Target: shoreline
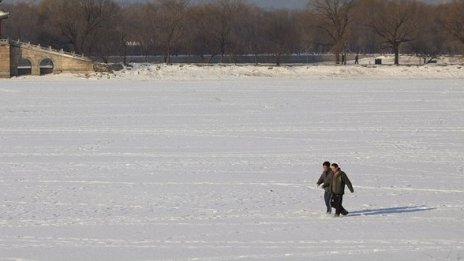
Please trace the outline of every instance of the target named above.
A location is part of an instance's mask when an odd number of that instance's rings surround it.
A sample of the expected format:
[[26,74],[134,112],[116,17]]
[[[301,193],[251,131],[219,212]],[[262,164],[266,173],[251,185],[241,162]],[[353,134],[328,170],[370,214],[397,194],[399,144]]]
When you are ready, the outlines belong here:
[[401,65],[369,65],[365,64],[357,65],[330,65],[326,64],[304,65],[284,65],[278,66],[274,65],[226,64],[174,64],[170,65],[162,64],[132,64],[132,67],[125,67],[123,70],[110,73],[70,74],[57,74],[42,76],[28,76],[14,77],[10,79],[2,79],[0,82],[29,80],[36,81],[39,79],[44,81],[65,79],[104,79],[145,81],[148,80],[177,80],[181,81],[196,80],[222,80],[259,79],[263,78],[289,80],[294,79],[322,80],[327,79],[417,79],[425,80],[426,79],[451,79],[464,80],[464,64],[460,65],[435,64],[421,65],[413,65],[409,64]]

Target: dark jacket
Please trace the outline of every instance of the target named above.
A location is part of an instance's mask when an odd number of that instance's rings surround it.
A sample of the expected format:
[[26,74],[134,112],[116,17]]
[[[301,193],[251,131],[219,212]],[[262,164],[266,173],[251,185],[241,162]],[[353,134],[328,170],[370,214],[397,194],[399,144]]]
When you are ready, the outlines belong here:
[[344,194],[345,186],[345,185],[348,186],[349,189],[353,194],[354,190],[351,182],[347,176],[343,171],[340,170],[333,174],[332,185],[331,183],[332,192],[333,194],[337,194],[342,195]]
[[333,174],[332,170],[329,169],[329,170],[322,173],[317,183],[318,187],[319,186],[322,184],[324,184],[323,187],[324,188],[326,192],[331,192],[331,183],[333,178]]

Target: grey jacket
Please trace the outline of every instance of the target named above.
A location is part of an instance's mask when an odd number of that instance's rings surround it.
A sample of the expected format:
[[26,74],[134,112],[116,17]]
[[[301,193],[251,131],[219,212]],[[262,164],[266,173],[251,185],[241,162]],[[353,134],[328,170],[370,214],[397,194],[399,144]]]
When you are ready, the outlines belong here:
[[323,187],[324,188],[326,192],[331,192],[331,185],[333,177],[333,173],[332,170],[329,169],[329,170],[322,173],[317,183],[318,187],[319,186],[322,184],[324,184]]
[[353,194],[354,190],[351,182],[347,176],[345,172],[344,172],[340,170],[333,174],[333,178],[331,183],[332,193],[335,194],[343,195],[344,194],[345,186],[346,185]]

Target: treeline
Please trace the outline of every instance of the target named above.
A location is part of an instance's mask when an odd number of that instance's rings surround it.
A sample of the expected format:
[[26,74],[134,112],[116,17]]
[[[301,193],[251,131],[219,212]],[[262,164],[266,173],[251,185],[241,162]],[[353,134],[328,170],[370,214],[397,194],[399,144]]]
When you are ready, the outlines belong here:
[[464,50],[464,0],[454,0],[440,4],[429,4],[413,0],[309,0],[305,10],[267,9],[253,5],[244,0],[212,0],[208,2],[193,3],[188,0],[154,0],[143,3],[124,4],[111,0],[43,0],[38,3],[3,4],[1,8],[11,13],[10,18],[4,22],[5,36],[91,56],[107,61],[111,56],[144,55],[162,55],[166,63],[170,63],[172,55],[198,55],[209,61],[219,57],[221,62],[230,61],[241,55],[257,56],[263,54],[272,55],[278,65],[282,56],[291,54],[332,52],[339,64],[344,53],[395,53],[397,64],[399,52],[431,57],[441,54],[462,54]]

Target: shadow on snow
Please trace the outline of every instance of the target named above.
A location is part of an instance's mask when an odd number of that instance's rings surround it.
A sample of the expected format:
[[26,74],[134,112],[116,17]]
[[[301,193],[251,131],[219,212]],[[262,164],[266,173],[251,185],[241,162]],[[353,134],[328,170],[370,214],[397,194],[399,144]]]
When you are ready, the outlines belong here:
[[390,208],[374,209],[368,209],[350,212],[350,216],[367,216],[378,215],[397,214],[410,213],[415,212],[430,211],[436,209],[424,206],[411,206],[409,207],[394,207]]

